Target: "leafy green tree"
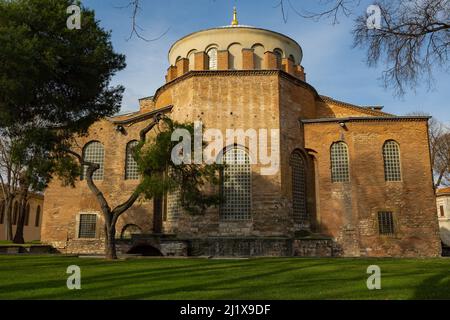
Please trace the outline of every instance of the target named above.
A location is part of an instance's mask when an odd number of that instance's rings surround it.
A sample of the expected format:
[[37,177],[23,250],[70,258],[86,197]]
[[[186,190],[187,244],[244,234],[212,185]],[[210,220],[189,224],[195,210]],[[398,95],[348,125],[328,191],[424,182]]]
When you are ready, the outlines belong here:
[[[8,224],[12,223],[10,217],[12,200],[20,194],[22,200],[29,190],[42,191],[54,175],[58,175],[71,184],[79,174],[78,166],[66,151],[75,136],[86,134],[87,130],[95,121],[114,114],[120,109],[123,87],[110,87],[110,80],[115,73],[125,68],[125,57],[114,52],[110,39],[110,33],[102,29],[95,19],[94,12],[85,8],[81,8],[81,29],[68,30],[67,25],[68,14],[67,9],[73,2],[68,0],[0,0],[0,135],[4,165],[0,167],[0,172],[2,179],[2,192],[5,199]],[[18,233],[15,238],[19,242],[23,242],[23,214],[24,210],[20,210]],[[10,239],[12,231],[8,227]]]
[[[174,189],[176,184],[182,184],[181,197],[183,206],[192,213],[201,213],[206,207],[218,203],[218,197],[214,195],[203,195],[200,189],[208,182],[217,182],[216,167],[191,165],[176,167],[169,162],[173,143],[169,138],[176,126],[192,131],[194,126],[177,124],[164,119],[164,130],[157,135],[155,140],[147,141],[147,134],[161,121],[162,115],[155,118],[141,133],[141,143],[137,149],[136,158],[141,166],[142,182],[126,202],[112,209],[91,177],[98,168],[98,164],[85,162],[82,157],[71,149],[77,137],[87,134],[88,128],[96,121],[119,112],[124,87],[110,87],[110,81],[113,75],[125,67],[125,57],[113,51],[109,33],[103,30],[95,19],[94,12],[85,8],[81,8],[81,28],[72,30],[67,29],[67,8],[73,3],[68,0],[0,0],[0,136],[3,142],[11,142],[8,156],[18,177],[14,182],[25,196],[30,189],[43,191],[53,176],[59,176],[65,185],[74,185],[80,174],[80,166],[87,166],[86,181],[99,203],[105,219],[106,241],[106,256],[111,259],[117,258],[115,244],[115,226],[118,218],[134,204],[141,196],[147,198],[160,197]],[[22,240],[19,229],[17,240]]]

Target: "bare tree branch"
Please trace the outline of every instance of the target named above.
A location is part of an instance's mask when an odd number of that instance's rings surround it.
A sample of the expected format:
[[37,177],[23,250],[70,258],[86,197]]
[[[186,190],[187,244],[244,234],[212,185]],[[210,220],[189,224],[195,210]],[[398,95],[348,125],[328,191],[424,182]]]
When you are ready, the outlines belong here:
[[129,36],[126,40],[130,40],[135,36],[138,38],[147,42],[150,42],[159,40],[165,36],[169,31],[170,27],[164,32],[155,38],[151,39],[149,39],[145,37],[140,33],[144,31],[144,29],[140,27],[137,21],[138,15],[141,10],[142,10],[141,5],[141,0],[129,0],[128,4],[124,6],[118,7],[116,8],[123,9],[131,9],[132,13],[131,17],[132,23],[132,29]]
[[367,15],[358,17],[354,30],[354,47],[367,48],[367,62],[369,66],[375,66],[383,59],[387,66],[383,73],[384,86],[393,88],[398,95],[404,95],[406,87],[414,90],[422,79],[430,89],[433,84],[433,70],[440,68],[448,70],[448,51],[450,44],[450,1],[430,0],[413,0],[401,2],[395,1],[390,2],[384,1],[376,3],[381,10],[382,24],[380,28],[367,28]]

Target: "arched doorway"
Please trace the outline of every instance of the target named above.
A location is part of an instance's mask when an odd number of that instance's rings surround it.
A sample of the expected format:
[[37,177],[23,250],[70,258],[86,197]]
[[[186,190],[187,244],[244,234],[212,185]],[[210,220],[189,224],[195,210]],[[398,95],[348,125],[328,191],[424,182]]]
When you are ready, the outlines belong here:
[[128,240],[132,238],[132,235],[137,234],[141,234],[142,232],[141,228],[134,224],[129,224],[125,226],[122,229],[120,238],[122,239],[120,240]]

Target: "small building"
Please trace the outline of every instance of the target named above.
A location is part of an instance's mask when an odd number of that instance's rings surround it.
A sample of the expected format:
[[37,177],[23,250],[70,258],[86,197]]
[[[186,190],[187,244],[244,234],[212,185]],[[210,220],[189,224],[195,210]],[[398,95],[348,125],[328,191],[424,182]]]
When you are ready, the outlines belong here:
[[[44,195],[37,193],[31,193],[26,207],[26,211],[24,229],[24,238],[25,242],[39,241],[41,237],[41,227],[44,198]],[[0,240],[6,240],[6,215],[4,201],[0,201]],[[13,229],[13,235],[15,234],[19,217],[19,202],[18,198],[13,201],[12,217]]]
[[444,188],[437,191],[437,203],[438,215],[440,230],[441,237],[442,241],[445,245],[450,247],[450,187]]

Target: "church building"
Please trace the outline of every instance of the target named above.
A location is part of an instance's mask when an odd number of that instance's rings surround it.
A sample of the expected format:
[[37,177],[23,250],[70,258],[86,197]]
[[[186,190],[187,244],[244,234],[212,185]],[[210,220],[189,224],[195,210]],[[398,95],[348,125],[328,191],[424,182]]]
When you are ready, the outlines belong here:
[[[279,169],[268,175],[261,174],[263,164],[251,162],[249,151],[241,145],[228,145],[224,157],[238,160],[225,168],[227,179],[221,182],[224,202],[220,207],[208,209],[204,215],[196,216],[183,212],[175,193],[153,201],[139,201],[118,220],[119,247],[124,252],[136,242],[150,244],[163,255],[209,256],[430,257],[440,256],[441,247],[430,157],[427,116],[398,116],[386,113],[379,106],[362,106],[333,99],[308,83],[307,74],[302,64],[303,50],[297,41],[277,32],[239,24],[235,15],[231,25],[192,33],[175,42],[169,50],[166,81],[152,96],[140,99],[140,111],[101,120],[91,127],[87,136],[79,137],[76,142],[85,159],[100,164],[100,169],[95,172],[95,181],[113,207],[127,199],[139,182],[139,174],[131,151],[138,141],[140,130],[149,124],[157,113],[162,113],[179,122],[202,121],[205,127],[225,131],[229,129],[277,130]],[[56,178],[45,193],[41,240],[64,253],[91,254],[104,252],[104,223],[98,203],[82,175],[74,187],[64,187]]]

